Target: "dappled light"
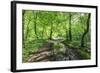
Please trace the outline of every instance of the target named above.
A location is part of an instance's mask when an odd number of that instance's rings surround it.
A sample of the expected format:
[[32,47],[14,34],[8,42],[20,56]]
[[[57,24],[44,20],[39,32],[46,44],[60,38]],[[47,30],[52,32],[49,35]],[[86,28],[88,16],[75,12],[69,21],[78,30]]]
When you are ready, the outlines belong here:
[[89,13],[74,12],[70,12],[52,11],[48,11],[30,10],[24,10],[23,9],[22,14],[23,36],[23,41],[22,58],[22,62],[26,63],[27,62],[39,62],[56,61],[62,61],[79,60],[86,60],[91,59],[91,43],[90,45],[91,30],[90,32],[91,28],[90,20],[91,14]]

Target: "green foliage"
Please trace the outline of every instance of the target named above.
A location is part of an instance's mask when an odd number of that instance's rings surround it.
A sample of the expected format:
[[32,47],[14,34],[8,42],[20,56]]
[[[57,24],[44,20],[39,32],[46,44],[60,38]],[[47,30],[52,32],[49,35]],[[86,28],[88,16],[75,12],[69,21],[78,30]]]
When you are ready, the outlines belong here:
[[79,55],[81,59],[90,59],[91,57],[90,53],[87,52],[83,49],[85,48],[81,48],[77,50]]
[[[83,34],[87,27],[86,24],[88,16],[89,13],[72,12],[68,12],[54,11],[47,11],[31,10],[23,10],[22,22],[23,26],[23,51],[22,49],[23,62],[27,62],[28,59],[30,55],[31,54],[38,51],[41,47],[43,47],[45,43],[48,43],[48,40],[54,40],[52,39],[56,40],[55,39],[59,40],[60,39],[64,40],[63,42],[54,44],[52,48],[57,49],[63,48],[63,45],[60,43],[64,43],[66,47],[67,45],[68,47],[68,45],[72,47],[80,47],[81,42],[81,38]],[[89,49],[91,44],[90,43],[90,38],[91,34],[90,33],[91,28],[89,28],[89,31],[87,35],[86,33],[85,40],[85,47],[86,45]],[[80,52],[80,56],[85,59],[86,57],[86,59],[90,57],[90,54],[87,53],[82,50],[79,49],[78,52]],[[73,34],[72,35],[72,40],[70,40],[70,36],[69,33]],[[68,31],[71,29],[71,32]],[[69,16],[71,13],[71,17]],[[69,30],[70,25],[71,27]]]
[[72,44],[74,46],[78,46],[79,48],[80,44],[80,41],[71,41],[70,44]]
[[46,40],[32,40],[34,41],[27,42],[25,46],[25,49],[24,47],[22,51],[23,51],[22,57],[23,55],[23,62],[27,62],[27,60],[28,60],[30,55],[33,53],[38,51],[39,49],[40,48],[41,48],[43,44],[47,42]]
[[52,48],[55,49],[59,49],[63,47],[63,45],[59,43],[55,43],[57,44],[54,44]]

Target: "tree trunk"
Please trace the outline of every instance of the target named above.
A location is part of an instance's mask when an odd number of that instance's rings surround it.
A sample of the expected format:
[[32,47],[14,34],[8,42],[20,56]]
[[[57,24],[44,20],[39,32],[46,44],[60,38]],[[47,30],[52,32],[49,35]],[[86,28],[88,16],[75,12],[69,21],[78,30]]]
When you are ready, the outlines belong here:
[[37,22],[37,12],[35,12],[34,21],[34,31],[37,39],[38,39],[37,30],[37,24],[36,26]]
[[69,39],[67,28],[66,30],[66,39],[68,42],[68,37]]
[[45,25],[43,25],[42,35],[42,39],[44,39],[44,33],[46,33],[45,30],[45,28],[46,30]]
[[22,31],[23,39],[24,42],[23,43],[23,48],[25,48],[25,42],[24,31],[24,27],[25,17],[24,19],[25,15],[25,10],[23,10],[22,13],[22,27],[23,25],[22,29],[23,33]]
[[30,20],[29,18],[28,23],[26,27],[25,39],[27,40],[27,39],[29,32],[29,26],[31,19]]
[[24,21],[25,19],[24,18],[25,10],[23,10],[22,13],[22,24],[24,27]]
[[[25,38],[24,39],[24,46],[25,48],[27,43],[26,42],[29,35],[29,25],[31,20],[32,19],[28,18],[28,23],[26,24],[26,28],[24,23],[24,30],[26,30],[24,34]],[[24,13],[25,15],[25,12]],[[24,20],[25,22],[25,19]]]
[[89,30],[89,24],[90,18],[90,14],[88,14],[87,24],[87,28],[84,32],[82,36],[81,43],[81,47],[84,47],[84,39]]
[[71,18],[72,16],[70,12],[69,14],[69,40],[72,41],[72,37],[71,26]]
[[52,38],[53,28],[53,24],[51,22],[51,26],[50,35],[50,41]]

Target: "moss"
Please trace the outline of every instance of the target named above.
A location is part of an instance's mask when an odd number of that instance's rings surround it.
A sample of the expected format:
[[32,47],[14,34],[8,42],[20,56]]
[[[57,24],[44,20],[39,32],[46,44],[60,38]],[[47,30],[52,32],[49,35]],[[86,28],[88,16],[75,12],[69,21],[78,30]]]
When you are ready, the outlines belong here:
[[63,41],[62,43],[66,44],[65,45],[70,47],[71,48],[79,48],[80,46],[80,42],[78,41]]
[[54,49],[58,49],[63,48],[62,44],[58,43],[54,44],[53,47]]
[[72,44],[74,46],[80,46],[80,42],[78,41],[73,41],[69,43]]

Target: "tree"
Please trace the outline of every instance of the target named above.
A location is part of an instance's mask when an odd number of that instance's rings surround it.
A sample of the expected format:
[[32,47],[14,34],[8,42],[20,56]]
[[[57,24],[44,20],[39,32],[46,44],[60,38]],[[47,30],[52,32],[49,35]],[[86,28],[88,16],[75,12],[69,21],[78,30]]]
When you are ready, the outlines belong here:
[[72,31],[71,27],[72,23],[71,22],[72,15],[73,14],[69,13],[69,40],[72,41],[72,34],[71,29]]
[[25,38],[25,42],[27,40],[29,32],[29,28],[31,27],[29,27],[31,20],[31,17],[29,17],[30,19],[28,19],[28,22],[26,26]]
[[37,13],[39,12],[36,11],[32,13],[35,14],[34,17],[34,31],[37,39],[38,39],[37,30]]
[[89,24],[90,18],[90,14],[88,14],[87,23],[87,27],[82,36],[81,43],[81,47],[84,47],[84,39],[89,30]]
[[51,23],[50,35],[50,41],[52,38],[53,28],[53,24]]
[[57,15],[56,11],[55,13],[51,12],[50,15],[50,21],[49,19],[50,23],[50,28],[51,26],[50,31],[50,38],[49,38],[51,41],[53,34],[53,27],[54,29],[53,25],[56,20]]
[[[25,10],[23,10],[22,13],[22,26],[24,26],[25,18],[24,20],[25,14]],[[23,42],[23,48],[25,48],[25,42]],[[24,36],[23,39],[24,40],[25,40]],[[24,27],[23,30],[24,31]],[[24,32],[22,33],[24,34]]]

